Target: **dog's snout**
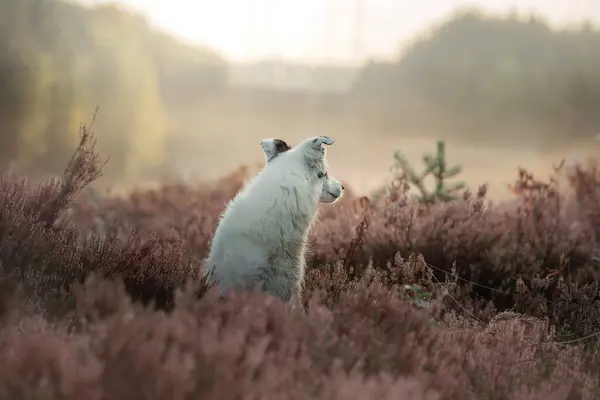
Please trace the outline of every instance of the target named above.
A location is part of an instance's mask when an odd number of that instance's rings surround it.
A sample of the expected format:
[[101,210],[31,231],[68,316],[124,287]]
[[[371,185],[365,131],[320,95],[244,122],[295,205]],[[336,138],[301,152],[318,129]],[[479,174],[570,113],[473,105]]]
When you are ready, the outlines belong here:
[[341,184],[342,191],[343,190],[345,190],[345,188],[343,184]]

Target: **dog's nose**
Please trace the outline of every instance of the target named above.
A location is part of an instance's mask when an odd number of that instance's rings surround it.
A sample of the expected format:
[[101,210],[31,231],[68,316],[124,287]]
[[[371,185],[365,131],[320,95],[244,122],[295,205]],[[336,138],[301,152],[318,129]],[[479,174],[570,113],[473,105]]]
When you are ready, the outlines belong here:
[[343,184],[341,186],[342,190],[346,189],[345,188]]

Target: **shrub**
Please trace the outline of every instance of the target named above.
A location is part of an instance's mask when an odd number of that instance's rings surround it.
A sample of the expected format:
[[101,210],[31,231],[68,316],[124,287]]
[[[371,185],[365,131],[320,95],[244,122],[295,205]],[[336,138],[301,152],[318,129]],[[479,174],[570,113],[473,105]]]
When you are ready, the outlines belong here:
[[[222,299],[204,283],[200,257],[206,254],[222,205],[237,192],[244,179],[242,170],[218,183],[192,187],[171,183],[157,189],[138,190],[121,197],[97,197],[82,187],[102,173],[92,134],[82,127],[82,142],[61,180],[44,183],[37,189],[7,173],[0,182],[0,357],[7,367],[0,370],[0,398],[97,399],[107,398],[166,399],[282,398],[301,399],[390,398],[397,399],[594,399],[600,391],[598,265],[596,225],[598,176],[592,166],[557,171],[557,177],[544,184],[522,170],[513,188],[518,195],[512,205],[492,205],[486,201],[485,186],[452,202],[421,204],[409,198],[406,181],[394,181],[381,199],[360,198],[349,191],[334,212],[327,209],[310,237],[313,248],[304,301],[306,314],[261,293],[241,293]],[[417,301],[407,286],[431,293],[425,302]],[[561,192],[559,174],[574,189],[571,196]]]

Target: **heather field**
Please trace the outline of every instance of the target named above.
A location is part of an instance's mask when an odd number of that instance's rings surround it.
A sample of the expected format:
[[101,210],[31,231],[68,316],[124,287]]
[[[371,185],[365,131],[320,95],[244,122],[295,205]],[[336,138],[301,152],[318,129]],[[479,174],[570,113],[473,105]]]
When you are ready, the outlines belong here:
[[202,280],[202,263],[225,201],[233,197],[245,179],[243,168],[220,180],[191,186],[170,183],[156,189],[142,189],[117,197],[100,196],[86,186],[100,176],[104,160],[94,149],[94,138],[84,129],[81,143],[61,179],[34,187],[15,172],[5,172],[0,183],[0,260],[1,264],[0,399],[23,399],[180,399],[432,399],[595,399],[600,397],[600,219],[599,176],[591,163],[583,167],[558,167],[553,178],[538,180],[524,171],[515,171],[514,202],[493,206],[486,198],[485,187],[449,201],[418,202],[409,195],[407,180],[393,181],[383,193],[370,199],[353,195],[350,189],[339,205],[325,206],[311,237],[312,246],[304,298],[306,313],[259,293],[241,293],[222,301]]

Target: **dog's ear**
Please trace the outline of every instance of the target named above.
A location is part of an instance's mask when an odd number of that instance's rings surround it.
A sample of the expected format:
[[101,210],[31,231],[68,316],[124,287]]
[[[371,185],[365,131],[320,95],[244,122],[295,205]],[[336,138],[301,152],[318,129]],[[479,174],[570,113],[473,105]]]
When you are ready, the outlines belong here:
[[325,149],[323,145],[331,145],[335,142],[333,139],[327,136],[313,136],[315,137],[310,137],[304,140],[298,148],[301,148],[305,158],[311,162],[308,163],[323,161],[325,156]]
[[316,148],[321,148],[323,144],[324,145],[330,145],[334,144],[335,140],[327,136],[317,136],[312,139],[311,144],[312,146]]
[[284,141],[280,139],[274,138],[265,139],[260,142],[262,148],[266,158],[266,161],[269,162],[279,155],[291,149],[291,147]]

